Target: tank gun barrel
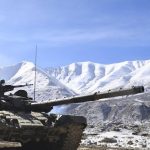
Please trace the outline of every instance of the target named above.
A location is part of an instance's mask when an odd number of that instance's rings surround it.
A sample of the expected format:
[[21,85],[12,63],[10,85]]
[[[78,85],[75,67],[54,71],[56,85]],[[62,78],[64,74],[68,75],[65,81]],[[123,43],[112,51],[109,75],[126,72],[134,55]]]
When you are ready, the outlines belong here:
[[144,91],[144,87],[142,86],[134,86],[134,87],[126,89],[115,90],[113,91],[109,90],[108,92],[104,92],[100,93],[101,92],[96,92],[96,93],[83,96],[69,97],[69,98],[53,100],[50,100],[46,102],[32,103],[31,104],[31,109],[35,111],[41,111],[48,110],[48,107],[50,110],[50,107],[61,105],[65,105],[73,103],[79,103],[91,101],[94,101],[102,99],[115,97],[120,96],[125,96],[141,93],[145,92]]

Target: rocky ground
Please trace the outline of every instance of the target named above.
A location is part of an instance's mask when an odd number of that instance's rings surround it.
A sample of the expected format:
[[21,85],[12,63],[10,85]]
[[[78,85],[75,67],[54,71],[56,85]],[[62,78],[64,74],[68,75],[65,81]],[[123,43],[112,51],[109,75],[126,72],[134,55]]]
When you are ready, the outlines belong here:
[[67,108],[67,111],[74,115],[80,115],[86,117],[88,122],[88,126],[85,131],[82,142],[82,147],[78,150],[97,150],[95,149],[106,150],[112,149],[121,150],[127,149],[138,150],[150,150],[150,91],[146,92],[146,93],[128,97],[113,98],[113,99],[107,101],[99,102],[86,103],[79,105],[77,104]]
[[89,127],[85,130],[82,142],[80,147],[79,150],[123,150],[131,150],[129,149],[136,150],[149,150],[150,148],[150,123],[144,124],[144,127],[142,124],[132,125],[129,124],[127,125],[120,123],[107,123],[109,124],[105,124],[105,126],[93,127],[95,126],[87,126]]
[[[133,150],[133,149],[119,148],[103,147],[92,146],[86,147],[87,146],[82,146],[77,150]],[[137,149],[135,150],[139,150],[141,149]]]
[[[81,147],[77,150],[134,150],[131,148],[132,149],[127,148],[129,149],[123,148],[118,148],[104,147],[96,147],[98,146],[92,147],[94,146],[90,147],[83,147],[85,146]],[[137,149],[135,150],[139,150],[141,149]]]

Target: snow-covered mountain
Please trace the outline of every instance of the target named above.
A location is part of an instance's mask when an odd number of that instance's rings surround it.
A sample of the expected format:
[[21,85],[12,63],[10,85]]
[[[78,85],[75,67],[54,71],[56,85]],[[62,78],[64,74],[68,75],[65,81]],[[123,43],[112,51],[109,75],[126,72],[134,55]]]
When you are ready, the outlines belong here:
[[[37,79],[36,83],[37,83],[36,93],[37,100],[45,100],[50,99],[67,96],[70,96],[75,93],[69,89],[64,85],[58,81],[58,80],[53,77],[50,76],[40,68],[37,68]],[[29,84],[34,84],[35,71],[35,67],[33,63],[24,61],[15,65],[5,67],[1,67],[0,70],[0,77],[1,79],[5,79],[7,84],[20,85],[28,83]],[[30,95],[33,95],[33,88],[34,86],[24,88],[29,92]]]
[[150,84],[150,60],[146,60],[142,61],[127,61],[119,63],[105,65],[91,62],[83,62],[73,63],[67,66],[65,66],[57,68],[47,68],[46,70],[49,75],[54,77],[62,83],[66,85],[66,86],[74,91],[79,94],[84,93],[89,93],[94,92],[100,90],[100,91],[104,91],[110,89],[121,87],[125,87],[139,85],[149,86]]
[[[52,97],[68,96],[76,93],[81,94],[91,93],[97,91],[104,91],[110,89],[121,87],[126,87],[136,85],[143,85],[149,88],[150,82],[150,60],[146,60],[142,61],[127,61],[119,63],[105,65],[91,62],[83,62],[73,63],[69,65],[56,68],[50,68],[44,69],[37,67],[37,87],[38,95],[42,94],[41,92],[47,91],[46,95],[47,94]],[[26,84],[24,83],[34,84],[35,67],[33,63],[25,61],[11,66],[0,67],[0,79],[6,79],[7,83],[18,84]],[[31,93],[34,86],[28,88]]]

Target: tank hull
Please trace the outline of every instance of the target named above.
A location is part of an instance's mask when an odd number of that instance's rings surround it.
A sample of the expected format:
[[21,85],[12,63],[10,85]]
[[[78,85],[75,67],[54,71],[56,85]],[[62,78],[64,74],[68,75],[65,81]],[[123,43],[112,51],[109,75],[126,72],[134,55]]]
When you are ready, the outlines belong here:
[[48,115],[44,113],[39,113],[33,112],[29,113],[25,112],[17,112],[17,113],[9,111],[0,111],[0,143],[4,143],[0,145],[0,149],[22,149],[26,150],[37,148],[35,149],[41,150],[39,149],[48,150],[76,150],[80,143],[83,131],[86,126],[86,120],[84,117],[80,116],[60,115],[56,115],[52,114]]

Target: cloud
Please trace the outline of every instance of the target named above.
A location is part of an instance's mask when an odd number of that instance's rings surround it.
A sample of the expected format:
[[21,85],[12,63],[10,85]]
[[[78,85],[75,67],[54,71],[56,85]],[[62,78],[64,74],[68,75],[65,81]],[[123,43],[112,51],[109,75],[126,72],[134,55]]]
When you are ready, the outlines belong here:
[[107,46],[109,41],[110,43],[124,46],[123,45],[128,43],[129,45],[133,45],[132,44],[136,46],[143,44],[149,45],[149,41],[148,40],[150,37],[150,31],[147,29],[146,28],[141,30],[142,29],[136,28],[138,29],[128,28],[120,28],[115,26],[114,28],[113,26],[111,27],[86,29],[72,29],[58,31],[48,32],[44,32],[36,33],[29,37],[32,38],[29,40],[35,40],[42,43],[48,43],[52,45],[69,44],[85,43],[94,42],[103,42],[103,44],[107,44]]
[[[117,0],[113,0],[112,4],[111,6],[109,1],[105,2],[105,0],[98,2],[100,1],[86,3],[87,1],[80,2],[79,0],[73,2],[68,0],[61,2],[52,0],[44,1],[41,0],[37,1],[34,0],[22,2],[18,0],[17,3],[2,0],[4,1],[0,3],[0,14],[0,24],[1,22],[0,31],[0,43],[13,43],[17,45],[21,45],[25,44],[36,43],[53,46],[64,45],[76,44],[80,43],[99,42],[104,45],[112,44],[129,45],[134,45],[138,46],[142,44],[143,45],[149,45],[149,41],[150,35],[149,26],[150,22],[149,15],[149,11],[144,12],[143,10],[141,14],[141,6],[133,9],[131,4],[126,2],[120,2]],[[116,6],[118,7],[116,10]]]
[[48,44],[52,46],[65,45],[75,44],[80,43],[99,42],[102,42],[103,45],[108,45],[108,41],[111,44],[116,44],[120,45],[121,43],[122,47],[125,44],[133,45],[137,46],[142,44],[149,45],[150,32],[147,28],[140,30],[142,29],[136,28],[138,29],[128,28],[121,28],[114,26],[116,27],[111,26],[113,27],[104,27],[88,29],[81,29],[83,28],[77,29],[66,29],[54,31],[50,31],[46,30],[37,32],[33,32],[29,33],[29,35],[20,34],[16,34],[15,37],[13,32],[8,34],[4,33],[3,35],[1,32],[0,39],[1,43],[7,43],[26,44],[32,44],[30,43],[37,44],[35,43],[44,44]]

